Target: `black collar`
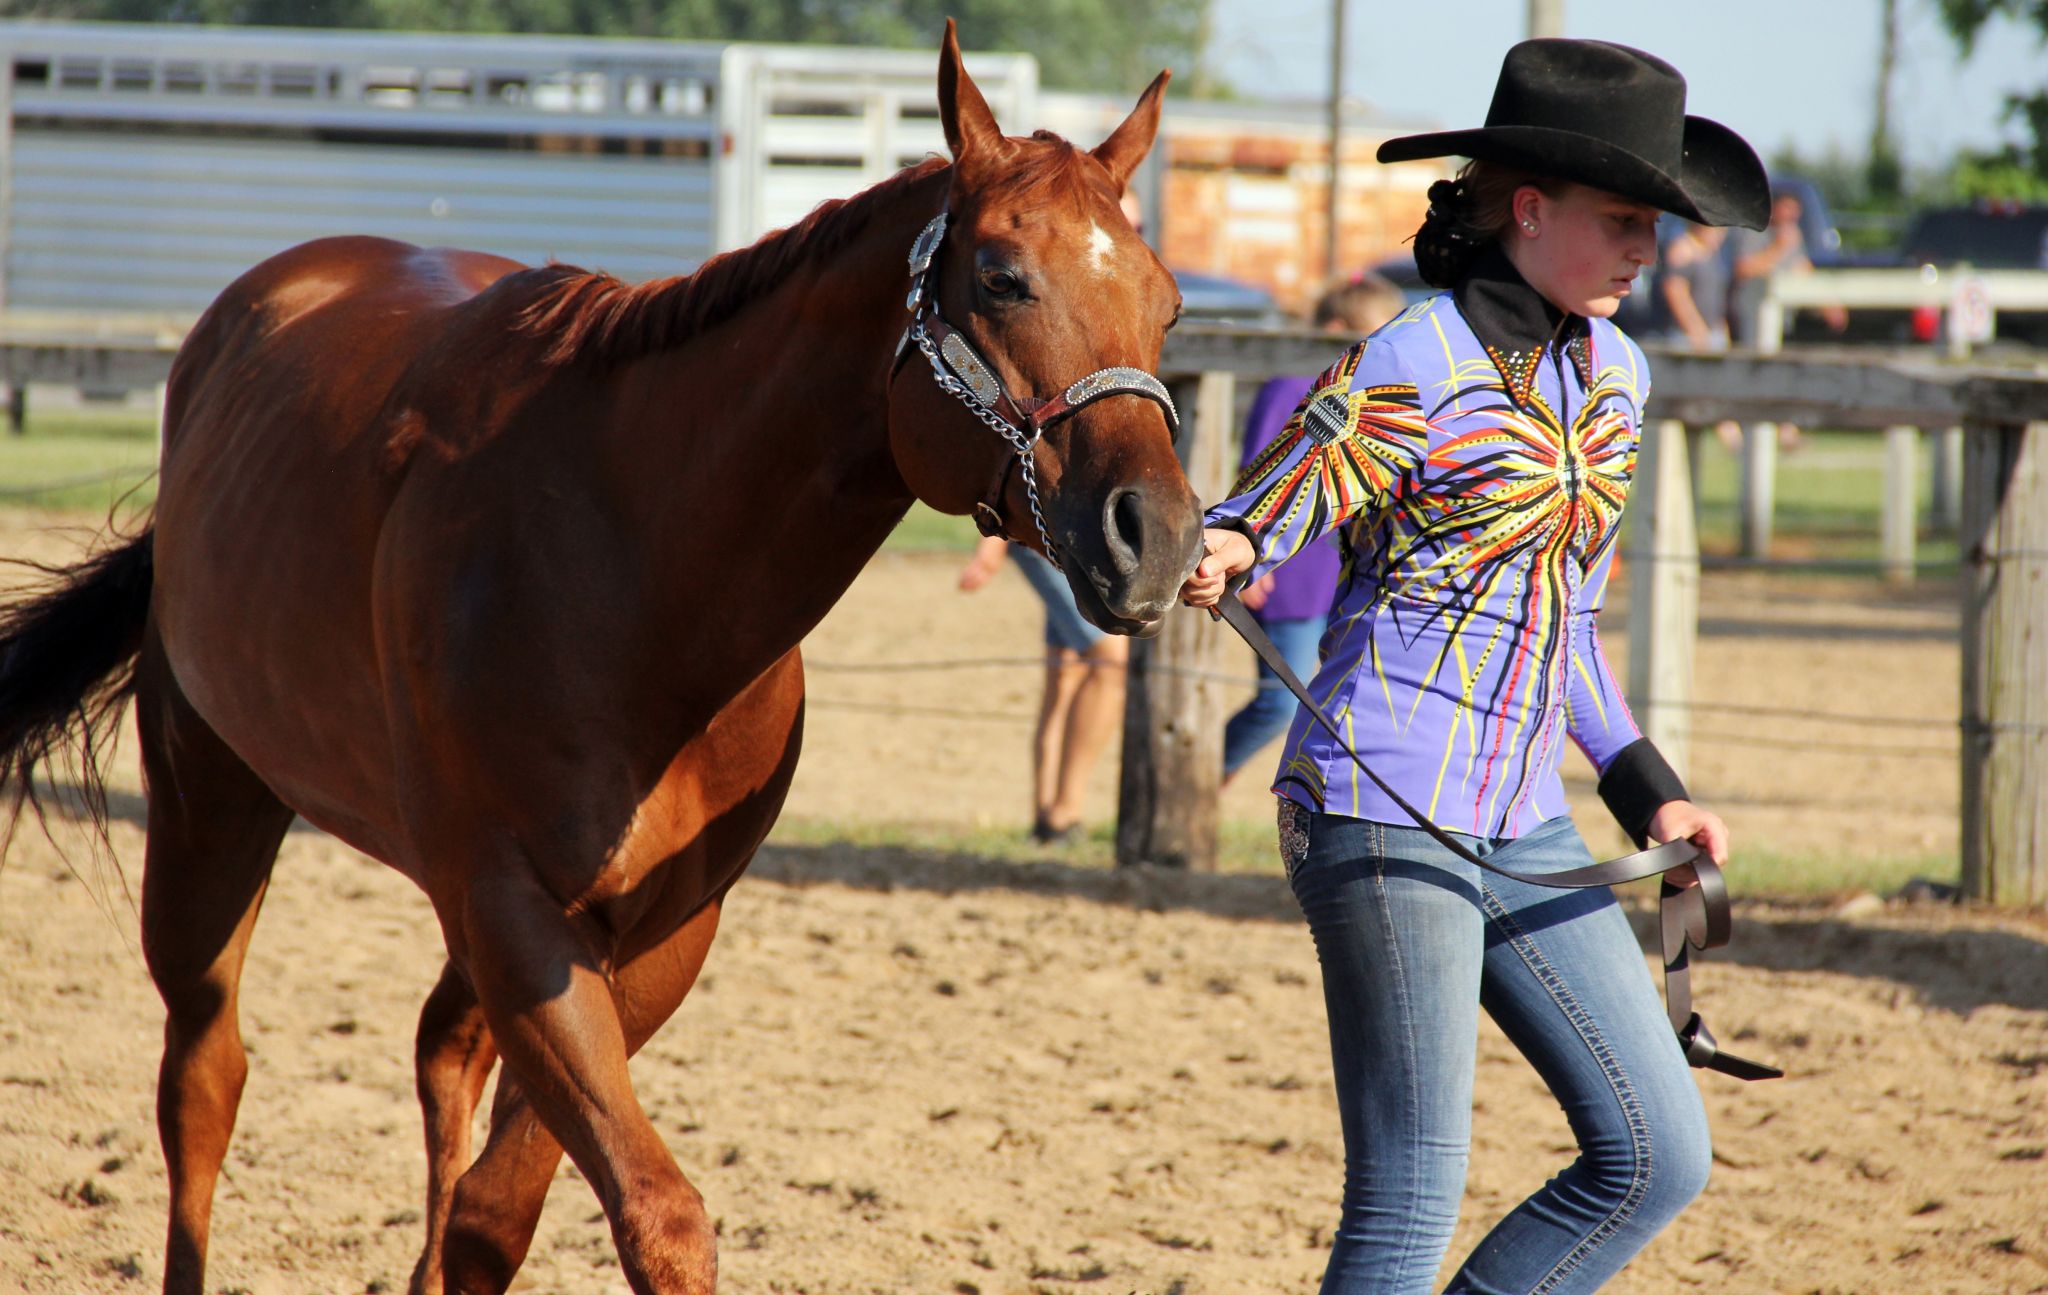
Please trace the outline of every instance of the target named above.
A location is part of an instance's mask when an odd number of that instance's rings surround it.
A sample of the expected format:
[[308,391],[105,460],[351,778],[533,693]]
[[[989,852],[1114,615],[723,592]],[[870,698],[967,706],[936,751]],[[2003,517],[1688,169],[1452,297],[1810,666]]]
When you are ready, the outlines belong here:
[[1526,405],[1541,363],[1552,345],[1562,345],[1585,387],[1592,383],[1589,326],[1583,317],[1563,312],[1529,285],[1497,243],[1482,250],[1452,291],[1455,305],[1501,373],[1515,403]]

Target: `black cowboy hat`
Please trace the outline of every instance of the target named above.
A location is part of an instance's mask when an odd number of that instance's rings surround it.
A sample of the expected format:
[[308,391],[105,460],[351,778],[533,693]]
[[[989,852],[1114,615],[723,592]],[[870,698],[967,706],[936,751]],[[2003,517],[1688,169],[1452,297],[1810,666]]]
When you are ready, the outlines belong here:
[[1710,120],[1684,114],[1686,83],[1675,67],[1643,51],[1603,41],[1549,38],[1519,42],[1506,53],[1484,127],[1399,137],[1381,144],[1377,155],[1381,163],[1456,155],[1574,181],[1644,202],[1702,224],[1764,228],[1769,221],[1770,195],[1765,169],[1752,148],[1735,132]]

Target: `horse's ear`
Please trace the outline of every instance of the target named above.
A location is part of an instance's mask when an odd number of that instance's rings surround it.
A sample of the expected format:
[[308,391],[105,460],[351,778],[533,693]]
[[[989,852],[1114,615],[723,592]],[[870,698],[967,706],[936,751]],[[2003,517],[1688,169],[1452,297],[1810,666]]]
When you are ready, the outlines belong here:
[[1164,91],[1171,75],[1170,70],[1162,70],[1140,97],[1133,110],[1111,135],[1092,151],[1092,156],[1105,167],[1121,192],[1130,177],[1152,146],[1159,122]]
[[948,17],[943,41],[938,77],[940,111],[946,140],[956,163],[964,162],[972,153],[991,158],[1004,150],[1005,139],[985,99],[965,70],[957,39],[954,20]]

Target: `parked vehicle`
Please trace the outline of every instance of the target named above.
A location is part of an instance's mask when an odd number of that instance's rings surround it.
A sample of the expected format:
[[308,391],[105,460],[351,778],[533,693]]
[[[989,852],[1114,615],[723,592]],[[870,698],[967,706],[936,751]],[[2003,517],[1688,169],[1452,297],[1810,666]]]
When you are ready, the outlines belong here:
[[1908,265],[1950,266],[1964,264],[1980,269],[2048,269],[2048,205],[2031,205],[2015,202],[1980,202],[1972,205],[1933,208],[1917,213],[1901,241],[1901,260]]
[[[1975,204],[1929,208],[1916,214],[1901,241],[1901,264],[1950,271],[1964,266],[1973,271],[2048,271],[2048,205],[2003,201],[1980,201]],[[2002,310],[1997,317],[1997,340],[2048,349],[2048,311]],[[1943,335],[1942,310],[1925,306],[1913,314],[1914,339],[1932,341]]]
[[1182,295],[1183,316],[1187,319],[1254,327],[1270,327],[1283,323],[1284,317],[1271,293],[1262,287],[1222,276],[1176,270],[1174,274]]

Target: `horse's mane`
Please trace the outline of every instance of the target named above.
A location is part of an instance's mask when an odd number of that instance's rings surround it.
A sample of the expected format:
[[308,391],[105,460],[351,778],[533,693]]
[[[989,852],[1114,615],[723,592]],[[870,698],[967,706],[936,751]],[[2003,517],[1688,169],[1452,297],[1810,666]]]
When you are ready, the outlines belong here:
[[[690,274],[630,285],[607,273],[563,265],[547,267],[553,276],[518,316],[519,331],[549,342],[542,361],[555,365],[577,362],[618,363],[673,347],[726,320],[750,302],[780,285],[799,266],[839,251],[865,230],[875,212],[913,183],[949,165],[945,158],[932,156],[848,198],[825,200],[795,224],[768,234],[751,246],[715,255]],[[1033,151],[997,182],[1006,193],[1021,199],[1072,175],[1081,153],[1060,137],[1041,131],[1032,137],[1056,147]]]
[[824,201],[795,224],[769,233],[752,245],[713,256],[690,274],[629,284],[607,273],[562,265],[548,267],[558,276],[520,313],[519,330],[550,341],[542,359],[551,365],[579,361],[620,362],[673,347],[733,316],[744,305],[781,284],[796,267],[841,249],[864,230],[875,212],[906,187],[948,164],[935,156],[907,168],[851,197]]

